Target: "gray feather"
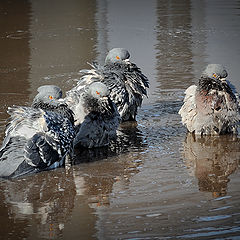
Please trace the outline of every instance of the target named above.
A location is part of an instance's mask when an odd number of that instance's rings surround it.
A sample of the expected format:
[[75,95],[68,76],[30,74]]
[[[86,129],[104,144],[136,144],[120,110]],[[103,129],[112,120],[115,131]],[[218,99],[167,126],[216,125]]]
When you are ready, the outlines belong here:
[[99,147],[108,145],[110,139],[116,137],[116,130],[118,127],[120,121],[120,117],[116,107],[112,101],[109,96],[109,91],[106,85],[100,82],[93,82],[93,83],[79,87],[78,85],[66,93],[65,101],[71,108],[74,113],[75,119],[76,132],[76,136],[74,140],[74,146],[80,146],[90,148],[95,147]]
[[210,64],[204,71],[198,85],[194,85],[189,87],[185,92],[184,103],[179,112],[182,118],[182,123],[187,127],[188,131],[200,135],[217,135],[230,133],[237,134],[237,127],[239,123],[240,119],[239,102],[238,97],[232,89],[228,82],[223,79],[227,76],[226,69],[216,64]]
[[141,107],[142,101],[144,96],[147,96],[147,89],[149,86],[149,82],[147,78],[135,64],[129,61],[130,56],[129,52],[125,49],[121,48],[113,48],[108,54],[105,61],[105,65],[101,66],[96,63],[91,64],[92,68],[91,70],[83,70],[79,71],[84,75],[78,82],[78,87],[82,86],[86,86],[92,82],[98,81],[102,82],[108,86],[110,93],[110,97],[116,105],[122,119],[122,121],[135,120],[137,113],[137,109]]
[[[38,108],[13,106],[8,108],[8,113],[11,115],[5,133],[5,138],[2,146],[0,150],[0,165],[6,165],[7,162],[11,164],[10,158],[12,158],[12,152],[15,152],[15,158],[20,160],[18,161],[13,161],[11,168],[17,170],[19,175],[29,172],[44,170],[63,165],[66,156],[72,153],[73,144],[73,140],[75,136],[75,130],[71,118],[74,118],[71,114],[70,119],[61,114],[59,113],[59,109],[50,107],[51,111],[52,109],[56,112],[43,110]],[[0,173],[0,176],[7,177],[5,173]],[[21,144],[18,144],[19,140],[17,139],[21,139]],[[9,177],[13,174],[13,172]]]

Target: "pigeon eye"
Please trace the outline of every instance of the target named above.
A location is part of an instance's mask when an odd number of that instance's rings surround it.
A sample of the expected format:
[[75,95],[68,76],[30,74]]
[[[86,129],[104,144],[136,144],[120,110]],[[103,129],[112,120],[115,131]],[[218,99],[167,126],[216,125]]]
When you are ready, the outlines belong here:
[[52,101],[53,98],[50,94],[49,99],[51,99]]
[[217,78],[217,76],[214,72],[213,77],[216,78]]
[[121,58],[118,56],[116,56],[116,59],[119,60]]
[[100,92],[96,91],[96,94],[99,95],[100,95]]

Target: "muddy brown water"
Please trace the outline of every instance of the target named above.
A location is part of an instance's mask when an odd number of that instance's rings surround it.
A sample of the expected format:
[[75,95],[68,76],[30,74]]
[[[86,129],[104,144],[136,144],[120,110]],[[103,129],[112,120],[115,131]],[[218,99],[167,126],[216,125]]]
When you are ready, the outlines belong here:
[[88,67],[87,63],[95,60],[102,62],[107,51],[114,47],[126,47],[132,55],[132,61],[136,63],[150,80],[149,96],[139,111],[136,124],[123,124],[120,128],[121,133],[119,141],[114,148],[83,152],[76,152],[76,164],[69,169],[61,168],[10,181],[0,180],[0,239],[240,239],[240,173],[239,169],[240,149],[240,138],[231,136],[196,138],[187,134],[177,113],[182,103],[185,88],[196,82],[203,68],[209,63],[222,63],[229,71],[229,79],[240,92],[239,74],[240,70],[240,2],[236,0],[225,1],[221,0],[204,1],[184,0],[141,1],[71,0],[66,1],[8,0],[1,0],[0,6],[0,136],[2,141],[8,116],[6,112],[8,106],[17,105],[29,105],[36,93],[37,87],[44,84],[57,84],[65,91],[70,89],[79,77],[78,70]]

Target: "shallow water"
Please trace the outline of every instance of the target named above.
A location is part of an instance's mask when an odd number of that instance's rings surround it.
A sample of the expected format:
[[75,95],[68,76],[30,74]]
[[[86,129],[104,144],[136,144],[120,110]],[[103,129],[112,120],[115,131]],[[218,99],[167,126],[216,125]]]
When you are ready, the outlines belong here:
[[2,142],[7,118],[6,110],[8,106],[29,104],[36,93],[36,88],[43,84],[57,84],[65,91],[71,88],[79,77],[78,70],[88,67],[87,63],[96,60],[102,62],[107,51],[116,46],[128,48],[133,60],[148,77],[151,85],[148,96],[139,112],[136,124],[123,124],[120,128],[120,141],[110,148],[84,152],[76,152],[76,164],[69,169],[59,169],[0,183],[0,239],[240,239],[240,208],[239,197],[240,173],[239,169],[240,157],[240,138],[228,136],[212,138],[196,138],[186,134],[186,130],[181,124],[177,113],[181,106],[185,89],[197,80],[205,65],[209,63],[220,63],[225,65],[229,72],[229,79],[240,92],[239,72],[240,52],[240,4],[238,0],[187,1],[104,1],[71,0],[65,1],[29,0],[21,1],[0,1],[0,132]]

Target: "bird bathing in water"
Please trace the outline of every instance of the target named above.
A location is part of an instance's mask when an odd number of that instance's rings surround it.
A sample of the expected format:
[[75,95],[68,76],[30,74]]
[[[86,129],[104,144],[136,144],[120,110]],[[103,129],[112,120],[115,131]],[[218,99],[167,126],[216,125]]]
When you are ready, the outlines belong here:
[[182,123],[186,126],[189,132],[199,135],[211,135],[232,134],[236,134],[240,118],[239,103],[239,99],[235,89],[231,83],[225,79],[228,75],[228,74],[225,68],[219,64],[209,64],[203,72],[197,85],[190,86],[185,92],[184,104],[179,111],[182,119]]
[[77,86],[67,92],[65,97],[64,102],[70,107],[74,114],[76,136],[74,140],[74,146],[87,148],[102,147],[109,145],[110,141],[116,139],[116,131],[119,125],[120,121],[120,117],[116,106],[110,98],[109,94],[109,90],[105,84],[100,82],[94,82],[85,85],[79,88]]
[[74,118],[72,110],[64,103],[62,102],[62,98],[63,94],[61,89],[57,86],[53,85],[44,85],[42,86],[41,86],[37,89],[38,93],[33,100],[32,107],[35,108],[39,108],[43,110],[50,111],[54,111],[52,112],[58,113],[64,117],[68,118],[71,122],[73,125],[74,123]]
[[139,107],[141,107],[144,96],[147,96],[147,88],[149,88],[149,82],[147,78],[136,65],[129,60],[130,54],[127,49],[121,48],[114,48],[108,52],[105,60],[105,64],[102,66],[96,63],[97,62],[91,64],[92,69],[88,70],[82,70],[80,71],[83,75],[78,82],[78,88],[79,88],[96,81],[99,81],[105,84],[108,88],[110,92],[110,96],[111,100],[115,103],[119,112],[122,122],[132,120],[136,120],[137,111]]
[[61,166],[72,156],[73,140],[75,136],[75,132],[73,124],[73,114],[66,104],[60,103],[58,99],[61,97],[61,89],[56,86],[50,85],[38,88],[38,93],[33,102],[32,107],[17,106],[9,107],[8,112],[10,116],[10,120],[5,131],[5,137],[1,148],[0,149],[0,177],[8,178],[21,176],[28,173],[32,173],[55,168]]

